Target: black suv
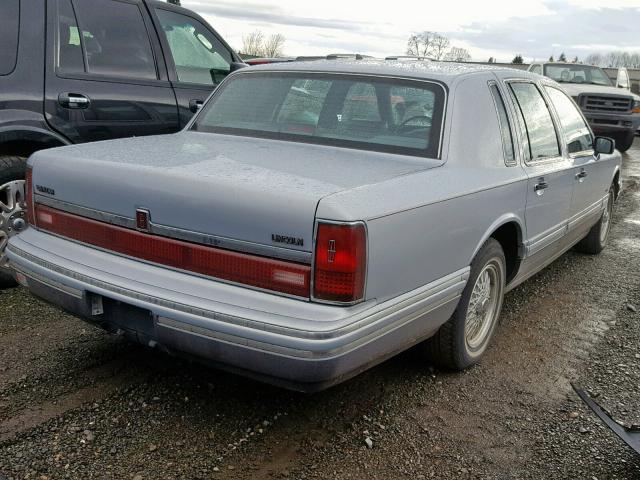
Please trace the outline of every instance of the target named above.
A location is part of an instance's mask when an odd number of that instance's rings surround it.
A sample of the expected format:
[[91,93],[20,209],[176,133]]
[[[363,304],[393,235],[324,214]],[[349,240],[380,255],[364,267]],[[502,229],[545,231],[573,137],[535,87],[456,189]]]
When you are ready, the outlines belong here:
[[163,2],[148,0],[2,0],[0,19],[0,287],[10,285],[10,278],[2,269],[6,266],[3,253],[8,237],[23,227],[25,161],[30,154],[41,149],[69,144],[125,137],[175,132],[181,129],[221,80],[232,71],[245,65],[241,59],[204,19],[189,10]]

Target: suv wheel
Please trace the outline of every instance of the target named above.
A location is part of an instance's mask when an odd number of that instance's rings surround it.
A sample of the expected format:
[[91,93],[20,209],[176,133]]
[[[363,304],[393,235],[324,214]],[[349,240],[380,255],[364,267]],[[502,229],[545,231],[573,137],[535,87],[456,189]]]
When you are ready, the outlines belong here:
[[10,288],[17,285],[7,265],[7,260],[5,254],[5,248],[10,237],[17,233],[16,227],[16,220],[24,219],[26,215],[25,194],[24,182],[26,165],[26,159],[22,157],[0,155],[0,289]]
[[444,367],[459,370],[467,368],[479,362],[490,342],[495,330],[502,307],[506,277],[506,261],[502,246],[491,237],[482,247],[471,264],[470,276],[459,303],[451,319],[440,328],[436,335],[426,342],[427,355],[432,362]]

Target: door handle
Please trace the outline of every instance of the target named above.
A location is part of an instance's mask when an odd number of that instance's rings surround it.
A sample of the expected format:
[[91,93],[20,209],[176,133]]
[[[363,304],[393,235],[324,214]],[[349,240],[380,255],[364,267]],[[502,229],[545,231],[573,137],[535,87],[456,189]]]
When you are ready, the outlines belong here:
[[74,109],[87,109],[90,105],[90,99],[86,96],[82,94],[74,93],[59,93],[58,100],[59,104],[65,108]]
[[193,99],[189,101],[189,108],[191,112],[195,113],[199,111],[202,107],[203,105],[203,101],[198,99]]
[[545,194],[544,193],[544,189],[545,191],[549,186],[549,184],[542,179],[540,179],[534,186],[534,190],[538,196]]
[[586,172],[583,168],[580,172],[575,175],[575,177],[579,182],[583,182],[586,177],[588,176],[588,172]]

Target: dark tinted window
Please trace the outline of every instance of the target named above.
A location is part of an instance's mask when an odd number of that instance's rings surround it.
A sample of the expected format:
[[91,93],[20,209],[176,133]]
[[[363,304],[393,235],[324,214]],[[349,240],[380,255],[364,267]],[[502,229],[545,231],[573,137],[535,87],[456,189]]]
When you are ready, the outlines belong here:
[[560,155],[559,145],[555,129],[551,115],[545,101],[537,87],[531,83],[518,82],[516,83],[511,83],[510,86],[516,98],[524,120],[528,137],[531,158],[535,161],[541,159],[552,157],[556,157]]
[[58,24],[57,63],[59,71],[67,73],[83,73],[85,69],[79,32],[75,15],[70,0],[59,0],[58,5]]
[[238,75],[226,82],[198,116],[193,126],[194,130],[340,146],[437,158],[439,147],[440,131],[444,105],[444,90],[436,84],[344,75],[266,72]]
[[148,35],[140,9],[137,5],[113,0],[74,1],[75,10],[82,33],[82,40],[87,59],[88,72],[94,74],[142,79],[157,79],[155,63]]
[[515,158],[513,138],[508,116],[502,96],[496,84],[492,84],[490,87],[494,99],[498,114],[505,158],[505,162],[508,164],[515,164]]
[[0,75],[5,75],[11,73],[14,69],[16,64],[18,43],[19,21],[19,0],[2,0],[2,5],[0,9]]
[[592,150],[593,140],[591,133],[582,116],[577,108],[572,101],[568,98],[566,94],[555,88],[549,87],[545,87],[558,115],[563,131],[568,148],[570,154]]
[[155,9],[168,42],[175,65],[178,80],[184,82],[213,85],[218,83],[230,72],[231,54],[209,29],[197,20],[190,17],[162,9]]

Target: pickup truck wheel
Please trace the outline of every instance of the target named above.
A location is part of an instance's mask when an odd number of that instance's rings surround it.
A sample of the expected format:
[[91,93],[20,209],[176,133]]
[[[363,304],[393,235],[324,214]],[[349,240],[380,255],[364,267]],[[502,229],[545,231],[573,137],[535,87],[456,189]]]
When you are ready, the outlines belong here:
[[15,224],[15,219],[22,218],[26,215],[25,208],[26,208],[25,201],[24,182],[26,166],[26,159],[23,157],[0,155],[0,289],[15,287],[17,284],[6,264],[7,260],[5,254],[5,250],[8,239],[16,233]]
[[614,138],[616,142],[616,149],[623,153],[630,149],[634,142],[635,138],[635,133],[633,130],[632,132],[617,134]]
[[583,253],[594,255],[600,253],[606,246],[609,236],[614,205],[615,201],[615,191],[613,185],[609,191],[606,207],[599,221],[591,229],[585,238],[580,241],[577,246],[577,250]]
[[506,275],[506,262],[503,250],[499,242],[491,238],[482,247],[471,264],[470,276],[459,303],[451,319],[440,328],[436,335],[426,342],[427,353],[431,361],[440,366],[457,370],[462,370],[478,363],[485,351],[494,333],[502,306]]

